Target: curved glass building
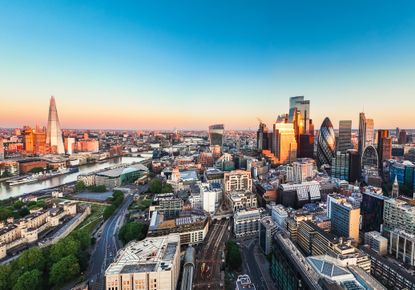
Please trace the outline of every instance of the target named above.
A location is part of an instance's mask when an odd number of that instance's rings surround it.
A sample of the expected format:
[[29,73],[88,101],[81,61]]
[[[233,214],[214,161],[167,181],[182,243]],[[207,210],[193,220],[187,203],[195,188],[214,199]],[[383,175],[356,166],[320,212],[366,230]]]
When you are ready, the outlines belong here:
[[335,151],[336,145],[335,134],[332,123],[328,117],[326,117],[323,122],[320,128],[317,145],[317,164],[319,168],[323,165],[331,165],[333,156],[335,158]]

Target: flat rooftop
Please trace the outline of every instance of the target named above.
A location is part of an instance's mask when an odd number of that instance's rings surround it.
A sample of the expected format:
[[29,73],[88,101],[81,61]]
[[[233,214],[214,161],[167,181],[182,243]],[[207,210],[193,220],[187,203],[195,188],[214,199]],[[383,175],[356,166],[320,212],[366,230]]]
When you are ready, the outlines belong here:
[[110,275],[128,273],[158,272],[171,270],[172,265],[175,258],[176,251],[180,245],[180,238],[179,234],[171,234],[166,236],[146,238],[145,240],[139,241],[133,241],[127,244],[124,248],[120,250],[114,262],[110,264],[105,273],[105,275]]

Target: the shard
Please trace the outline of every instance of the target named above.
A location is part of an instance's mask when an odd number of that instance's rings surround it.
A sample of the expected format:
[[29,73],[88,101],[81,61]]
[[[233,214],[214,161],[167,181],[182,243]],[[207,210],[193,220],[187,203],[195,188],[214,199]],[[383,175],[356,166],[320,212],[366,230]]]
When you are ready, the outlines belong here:
[[56,105],[55,98],[51,95],[50,102],[48,120],[47,134],[46,138],[46,142],[49,146],[52,153],[60,154],[64,154],[65,153],[61,129],[58,115]]

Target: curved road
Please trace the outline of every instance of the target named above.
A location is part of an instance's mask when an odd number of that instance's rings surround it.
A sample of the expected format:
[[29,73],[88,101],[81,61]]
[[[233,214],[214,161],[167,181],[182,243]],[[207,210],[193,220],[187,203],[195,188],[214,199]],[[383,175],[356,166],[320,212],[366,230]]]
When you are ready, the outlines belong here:
[[107,267],[113,260],[116,255],[118,250],[122,246],[117,236],[117,230],[122,225],[124,217],[127,213],[129,205],[133,202],[133,194],[128,194],[119,208],[104,224],[102,230],[100,230],[101,234],[96,243],[95,249],[90,258],[90,265],[88,277],[89,285],[90,289],[104,289],[104,283],[105,271]]

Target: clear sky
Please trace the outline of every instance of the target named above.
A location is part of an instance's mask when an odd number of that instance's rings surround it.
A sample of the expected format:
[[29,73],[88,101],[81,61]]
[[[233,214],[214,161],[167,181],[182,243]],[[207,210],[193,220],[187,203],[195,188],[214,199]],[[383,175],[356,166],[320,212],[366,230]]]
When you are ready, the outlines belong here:
[[367,116],[375,119],[375,128],[415,127],[415,1],[353,1],[294,1],[198,1],[75,1],[0,1],[0,127],[46,124],[49,96],[55,95],[63,128],[205,128],[212,123],[224,123],[226,128],[255,129],[258,116],[270,125],[277,115],[288,111],[288,97],[296,95],[304,95],[311,100],[311,116],[318,128],[325,116],[329,116],[336,127],[339,119],[353,119],[353,127],[357,127],[358,113],[364,108]]

